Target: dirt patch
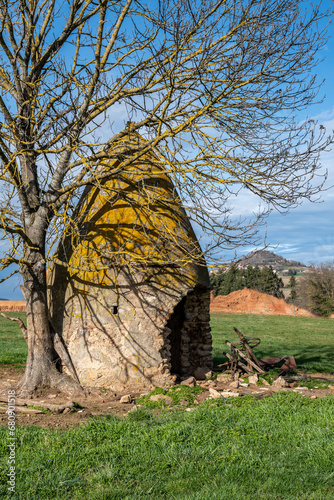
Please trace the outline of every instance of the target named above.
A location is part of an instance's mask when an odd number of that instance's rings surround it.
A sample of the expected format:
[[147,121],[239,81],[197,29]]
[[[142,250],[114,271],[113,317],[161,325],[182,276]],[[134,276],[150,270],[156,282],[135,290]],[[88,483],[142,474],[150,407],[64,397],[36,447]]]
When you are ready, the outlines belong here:
[[[87,396],[77,401],[78,405],[74,410],[59,414],[50,412],[40,413],[35,413],[37,408],[43,407],[43,403],[64,404],[69,400],[69,396],[51,389],[40,389],[33,396],[34,408],[24,407],[24,413],[16,410],[16,425],[25,426],[35,425],[45,428],[65,429],[84,424],[94,416],[116,415],[121,417],[140,406],[136,402],[142,394],[130,391],[132,403],[121,403],[121,399],[124,393],[117,394],[103,388],[97,389],[95,388],[87,391]],[[237,391],[241,396],[251,395],[259,399],[269,396],[275,392],[280,391],[286,392],[293,391],[315,399],[316,398],[334,395],[334,389],[298,389],[291,383],[291,387],[283,388],[254,385],[246,387],[241,386],[233,391]],[[0,365],[0,394],[7,397],[7,391],[17,383],[22,376],[22,371],[11,365]],[[195,398],[200,403],[211,397],[210,388],[220,391],[229,391],[229,383],[220,383],[214,380],[196,382],[206,390]],[[0,405],[0,425],[8,426],[7,404],[3,401]],[[323,381],[327,381],[334,385],[334,377],[328,374],[312,374],[311,376]],[[35,405],[36,399],[39,404]],[[187,407],[182,405],[183,410]]]
[[22,300],[23,301],[1,301],[0,299],[0,311],[12,311],[19,312],[26,311],[26,301]]
[[[132,409],[136,407],[135,400],[140,397],[140,393],[132,392],[133,402],[128,404],[121,404],[120,400],[123,394],[116,394],[112,391],[103,388],[87,390],[87,395],[79,401],[74,399],[78,406],[73,412],[59,414],[48,411],[44,413],[34,413],[34,409],[43,407],[43,403],[59,404],[63,404],[70,400],[69,394],[65,394],[53,389],[46,389],[40,388],[33,396],[34,408],[31,408],[31,414],[27,413],[30,405],[24,407],[25,413],[16,410],[16,424],[21,426],[36,425],[41,427],[60,428],[64,429],[79,425],[95,415],[104,415],[111,414],[122,416],[126,414]],[[8,389],[14,388],[23,375],[22,371],[22,367],[17,368],[12,365],[0,365],[0,395],[7,397]],[[7,425],[8,421],[8,417],[6,413],[7,407],[6,403],[0,401],[0,425]]]
[[215,313],[228,313],[251,314],[276,315],[293,316],[314,317],[311,313],[303,309],[295,307],[295,312],[292,304],[286,303],[284,299],[279,299],[267,294],[245,288],[245,289],[233,292],[228,295],[224,296],[211,297],[210,312]]

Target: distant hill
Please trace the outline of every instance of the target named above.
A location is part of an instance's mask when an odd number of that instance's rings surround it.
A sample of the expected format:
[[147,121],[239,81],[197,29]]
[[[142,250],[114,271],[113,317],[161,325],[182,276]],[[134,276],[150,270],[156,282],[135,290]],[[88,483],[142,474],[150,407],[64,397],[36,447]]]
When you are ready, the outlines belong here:
[[271,266],[276,269],[280,268],[289,267],[308,267],[298,261],[288,260],[283,257],[278,255],[273,252],[265,250],[261,250],[251,255],[243,258],[238,262],[243,266],[251,265],[254,266]]

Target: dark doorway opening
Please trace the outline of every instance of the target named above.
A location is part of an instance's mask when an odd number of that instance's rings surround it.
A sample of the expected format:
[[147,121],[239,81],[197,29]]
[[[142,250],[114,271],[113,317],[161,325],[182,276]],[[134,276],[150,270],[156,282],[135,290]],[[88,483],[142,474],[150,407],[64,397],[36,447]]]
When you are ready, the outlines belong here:
[[186,298],[183,298],[176,306],[172,315],[168,321],[166,326],[172,331],[169,336],[171,355],[171,372],[178,375],[182,375],[181,347],[181,333],[185,317],[185,313],[184,309]]

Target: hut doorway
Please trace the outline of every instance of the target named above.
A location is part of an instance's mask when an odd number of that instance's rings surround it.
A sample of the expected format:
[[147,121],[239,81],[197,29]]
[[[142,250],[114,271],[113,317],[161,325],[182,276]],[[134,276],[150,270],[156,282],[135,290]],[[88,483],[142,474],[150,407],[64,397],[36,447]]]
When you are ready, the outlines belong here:
[[168,321],[166,326],[171,330],[171,332],[168,337],[170,342],[170,346],[171,356],[170,360],[171,366],[171,374],[183,375],[182,364],[182,351],[181,346],[182,328],[184,323],[185,317],[185,306],[186,298],[184,297],[176,306],[172,315]]

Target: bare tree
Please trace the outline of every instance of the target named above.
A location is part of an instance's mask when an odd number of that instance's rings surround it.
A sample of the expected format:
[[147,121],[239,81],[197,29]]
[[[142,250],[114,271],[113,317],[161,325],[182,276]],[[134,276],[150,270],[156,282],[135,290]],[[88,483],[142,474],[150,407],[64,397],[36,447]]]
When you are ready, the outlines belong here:
[[314,314],[319,316],[328,317],[334,313],[334,262],[328,262],[316,265],[312,265],[302,277],[298,285],[298,305],[307,309]]
[[[221,249],[252,237],[255,228],[229,219],[228,197],[243,186],[277,209],[287,210],[304,199],[311,199],[321,188],[323,180],[318,178],[319,155],[331,142],[311,119],[301,123],[296,114],[317,100],[318,85],[311,71],[326,40],[323,26],[331,13],[295,0],[158,0],[149,4],[136,0],[68,0],[61,2],[53,0],[0,0],[0,39],[1,53],[0,86],[1,228],[11,247],[1,260],[2,271],[13,264],[22,277],[27,306],[28,361],[21,385],[23,394],[41,384],[69,388],[76,383],[57,372],[54,362],[54,336],[50,330],[46,292],[46,270],[50,257],[46,252],[57,240],[59,232],[72,227],[74,207],[84,185],[100,185],[128,170],[133,163],[153,151],[160,167],[174,183],[191,219],[197,222],[210,237],[209,250]],[[129,128],[146,140],[124,146]],[[121,108],[124,121],[132,122],[127,128],[116,121]],[[109,162],[112,168],[95,168]]]

